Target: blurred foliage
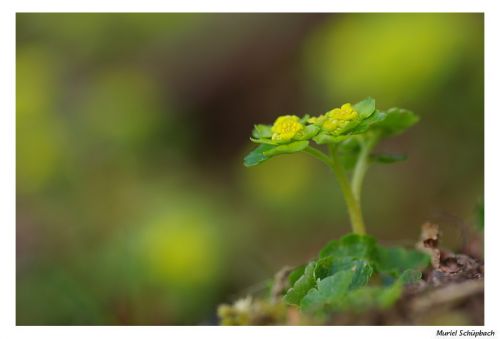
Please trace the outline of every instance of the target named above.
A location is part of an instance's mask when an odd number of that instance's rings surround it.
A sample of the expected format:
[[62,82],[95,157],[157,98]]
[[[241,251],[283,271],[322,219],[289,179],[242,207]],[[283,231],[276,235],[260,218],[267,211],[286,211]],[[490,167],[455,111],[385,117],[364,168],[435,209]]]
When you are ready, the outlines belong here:
[[373,95],[381,106],[409,107],[423,117],[420,125],[396,141],[382,144],[378,152],[408,154],[408,161],[374,171],[367,177],[363,203],[369,230],[385,242],[415,241],[420,223],[430,219],[441,223],[451,248],[459,243],[459,221],[473,220],[473,206],[483,192],[483,14],[29,14],[17,14],[17,131],[17,324],[215,324],[217,303],[234,301],[247,287],[256,286],[283,266],[306,262],[326,241],[348,231],[347,217],[341,196],[327,169],[303,155],[276,158],[258,168],[245,169],[240,162],[250,145],[247,137],[256,121],[271,123],[278,115],[328,111],[333,104]]

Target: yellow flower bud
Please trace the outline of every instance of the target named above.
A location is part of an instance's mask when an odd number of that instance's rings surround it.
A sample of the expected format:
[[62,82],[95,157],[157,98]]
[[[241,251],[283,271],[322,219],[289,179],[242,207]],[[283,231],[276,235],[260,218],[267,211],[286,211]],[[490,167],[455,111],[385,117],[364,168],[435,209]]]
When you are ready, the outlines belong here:
[[272,138],[273,141],[284,142],[290,141],[292,139],[301,131],[305,128],[300,122],[299,117],[292,115],[284,115],[286,116],[281,116],[277,118],[273,125],[271,129],[273,133]]
[[326,116],[325,115],[321,115],[317,117],[312,117],[307,120],[307,122],[308,122],[315,125],[320,126],[322,125],[326,118]]
[[333,109],[333,110],[329,112],[332,118],[340,120],[351,120],[355,119],[358,115],[358,114],[352,107],[350,103],[345,103],[347,104],[342,105],[340,109],[339,108]]
[[343,128],[351,121],[357,118],[358,114],[352,107],[350,103],[347,103],[341,106],[341,108],[336,108],[330,111],[325,114],[325,119],[322,125],[323,129],[329,132],[334,132],[339,130]]

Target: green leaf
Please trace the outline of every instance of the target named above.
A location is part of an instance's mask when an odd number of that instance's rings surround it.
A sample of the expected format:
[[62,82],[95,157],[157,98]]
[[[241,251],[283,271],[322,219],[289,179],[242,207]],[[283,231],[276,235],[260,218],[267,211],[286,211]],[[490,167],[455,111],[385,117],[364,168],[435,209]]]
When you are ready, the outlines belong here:
[[250,140],[255,143],[262,144],[274,145],[278,145],[278,143],[270,139],[266,138],[256,139],[251,137]]
[[[386,308],[391,306],[399,299],[405,285],[419,282],[422,275],[421,271],[429,265],[430,259],[428,255],[415,250],[398,247],[385,247],[378,245],[373,237],[365,235],[349,234],[337,240],[331,241],[321,250],[317,260],[311,262],[305,266],[298,266],[289,276],[291,287],[283,298],[288,304],[299,305],[303,311],[310,312],[324,311],[329,312],[341,310],[365,311],[370,308]],[[375,272],[380,276],[382,285],[367,285]]]
[[305,141],[298,141],[292,142],[288,144],[279,145],[268,150],[266,150],[262,152],[264,156],[269,157],[276,156],[276,155],[293,153],[298,152],[303,150],[309,145],[309,141],[303,140]]
[[303,123],[303,125],[307,123],[307,121],[310,117],[310,115],[309,114],[305,114],[302,118],[299,119],[301,120],[299,120],[302,125]]
[[380,154],[371,154],[370,157],[370,161],[379,163],[384,164],[388,164],[396,162],[403,161],[407,159],[407,156],[402,154],[392,154],[382,153]]
[[345,126],[339,129],[336,133],[338,136],[342,136],[349,135],[353,134],[353,130],[358,126],[361,120],[357,119],[355,119],[350,121],[345,125]]
[[356,289],[352,289],[352,282],[349,292],[345,294],[343,298],[338,298],[328,306],[327,310],[331,312],[334,311],[365,312],[371,309],[386,309],[393,306],[401,296],[405,285],[415,283],[420,281],[422,274],[418,271],[409,269],[403,272],[403,273],[398,279],[393,281],[389,286],[369,286],[363,285]]
[[374,238],[367,235],[349,234],[338,240],[331,240],[319,253],[320,258],[328,256],[339,257],[351,257],[359,259],[364,259],[370,262],[376,262],[378,253],[377,252],[376,242]]
[[308,145],[310,141],[296,141],[288,144],[278,145],[272,145],[265,143],[261,144],[247,155],[244,159],[244,165],[247,167],[255,166],[265,161],[274,156],[285,154],[298,152],[304,150]]
[[258,139],[272,138],[272,127],[268,125],[260,124],[256,124],[258,125],[255,125],[253,130],[252,133],[253,138]]
[[421,270],[427,267],[430,263],[430,259],[428,255],[416,250],[401,248],[403,247],[389,247],[377,246],[378,258],[378,270],[395,276],[398,276],[408,269]]
[[341,271],[350,270],[354,272],[353,280],[351,285],[351,289],[358,288],[367,284],[374,271],[372,266],[367,260],[359,260],[352,257],[346,257],[336,258],[331,256],[318,259],[315,270],[315,279],[324,279],[329,276],[331,276]]
[[350,136],[335,136],[331,135],[326,132],[320,132],[319,134],[312,138],[316,143],[320,145],[325,144],[337,143],[345,140]]
[[353,270],[343,270],[318,282],[318,287],[312,289],[305,295],[300,304],[301,309],[308,312],[316,311],[322,308],[327,304],[330,304],[345,296],[349,290],[351,284],[355,273]]
[[249,167],[257,165],[270,158],[268,156],[264,155],[264,152],[271,150],[277,147],[278,146],[266,144],[261,144],[247,155],[244,159],[244,166]]
[[290,286],[293,286],[295,283],[304,273],[306,265],[305,264],[297,267],[292,271],[290,273],[288,277],[288,280],[290,284]]
[[386,119],[386,113],[376,110],[374,113],[367,118],[361,121],[350,133],[353,134],[360,134],[365,132],[373,126],[378,126],[378,124]]
[[382,309],[387,309],[392,306],[398,301],[401,296],[403,292],[403,287],[399,284],[394,284],[388,287],[382,287],[379,291],[374,297],[374,307]]
[[308,125],[301,131],[297,133],[296,139],[301,140],[306,140],[310,139],[314,136],[320,131],[320,127],[319,127],[315,125]]
[[402,287],[400,283],[393,283],[392,285],[384,287],[382,286],[367,286],[354,290],[349,293],[342,299],[337,301],[330,309],[330,311],[357,312],[365,312],[371,309],[386,309],[392,306],[400,298],[402,291]]
[[314,272],[316,264],[313,260],[306,266],[303,274],[300,278],[296,280],[292,287],[288,290],[284,297],[284,301],[289,304],[299,305],[302,299],[308,292],[311,289],[315,286],[316,282],[315,283]]
[[316,279],[323,279],[340,271],[348,269],[353,263],[356,259],[352,257],[335,257],[330,255],[322,257],[317,260],[315,269],[314,274]]
[[374,306],[381,309],[387,309],[395,304],[397,300],[399,300],[403,291],[402,284],[396,283],[388,287],[384,287],[380,288],[379,292],[374,297]]
[[350,287],[351,290],[359,288],[366,285],[370,279],[374,271],[373,266],[366,261],[362,260],[358,260],[352,263],[350,270],[354,272],[353,278]]
[[358,112],[360,116],[361,119],[365,119],[372,115],[374,113],[375,109],[375,99],[369,97],[357,103],[353,106],[354,110]]
[[421,272],[413,269],[407,269],[402,273],[398,279],[398,282],[404,285],[417,283],[421,280],[422,274]]
[[411,111],[404,109],[396,108],[392,108],[386,111],[386,118],[381,121],[376,123],[374,127],[376,127],[382,131],[383,136],[386,136],[398,134],[417,123],[420,119],[416,114]]

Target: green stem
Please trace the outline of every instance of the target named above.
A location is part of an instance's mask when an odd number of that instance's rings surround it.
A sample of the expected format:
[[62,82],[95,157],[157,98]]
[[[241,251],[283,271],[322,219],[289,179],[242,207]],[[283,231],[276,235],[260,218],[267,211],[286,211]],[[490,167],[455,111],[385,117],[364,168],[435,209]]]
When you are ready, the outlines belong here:
[[329,145],[330,150],[332,159],[333,161],[329,164],[336,176],[343,194],[348,210],[350,218],[352,228],[354,233],[361,234],[366,234],[366,232],[359,202],[354,196],[346,173],[340,162],[335,148],[333,145]]
[[352,227],[354,233],[361,234],[366,234],[364,223],[359,203],[354,197],[348,178],[339,160],[335,149],[333,145],[329,145],[331,156],[330,157],[321,151],[309,145],[304,151],[323,162],[332,169],[340,185],[348,210]]
[[378,140],[378,136],[374,135],[368,139],[360,139],[361,150],[358,157],[352,176],[351,187],[354,197],[358,202],[359,205],[361,202],[361,190],[364,178],[369,164],[368,162],[370,153],[373,148]]
[[303,151],[309,154],[323,162],[328,166],[331,167],[332,163],[332,159],[329,158],[326,154],[319,150],[313,147],[309,146]]

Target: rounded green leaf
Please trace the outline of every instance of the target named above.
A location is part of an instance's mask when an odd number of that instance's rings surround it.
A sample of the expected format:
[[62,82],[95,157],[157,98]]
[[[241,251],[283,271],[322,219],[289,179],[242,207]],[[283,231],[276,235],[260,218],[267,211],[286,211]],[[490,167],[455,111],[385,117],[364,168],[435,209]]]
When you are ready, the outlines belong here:
[[367,118],[361,121],[350,133],[353,134],[360,134],[365,132],[373,126],[378,126],[378,124],[386,119],[386,113],[377,110]]
[[286,154],[298,152],[303,150],[309,145],[309,141],[305,140],[303,141],[298,141],[292,142],[288,144],[282,144],[264,151],[263,150],[263,155],[267,157],[270,157],[282,154]]
[[304,274],[306,265],[305,264],[297,267],[289,273],[288,280],[290,284],[290,286],[293,286],[298,279]]
[[318,126],[314,125],[307,125],[302,131],[298,132],[297,137],[296,135],[295,139],[302,140],[306,140],[310,139],[316,135],[320,130],[320,129]]
[[419,116],[411,111],[404,109],[396,108],[392,108],[386,111],[386,118],[378,122],[373,126],[381,130],[384,136],[394,135],[401,133],[418,122],[420,120]]
[[321,258],[317,261],[315,269],[315,279],[323,279],[344,270],[351,270],[355,272],[351,288],[357,288],[366,284],[373,273],[373,267],[367,260],[357,259],[353,257],[345,257],[330,256]]
[[417,283],[421,280],[422,274],[421,272],[413,269],[406,269],[400,276],[397,281],[402,284],[404,285]]
[[300,304],[301,309],[308,312],[318,311],[326,305],[333,303],[339,299],[343,298],[347,293],[353,280],[354,274],[354,270],[343,270],[318,282],[318,287],[312,289],[305,295]]
[[247,155],[244,159],[244,165],[247,167],[255,166],[265,161],[274,156],[278,155],[298,152],[304,150],[308,146],[309,142],[307,141],[297,141],[288,144],[280,145],[274,145],[266,143],[262,143],[256,148]]
[[357,103],[353,106],[354,110],[358,112],[360,116],[361,119],[365,119],[369,117],[375,110],[375,99],[371,98],[372,97],[367,97],[367,98]]
[[359,259],[364,259],[373,262],[377,260],[377,253],[376,242],[374,238],[367,235],[349,234],[338,240],[334,240],[328,243],[320,252],[320,258],[328,256],[341,257],[351,257]]
[[251,137],[250,140],[255,143],[262,144],[277,145],[277,143],[276,142],[271,140],[272,139],[266,138],[256,139]]
[[290,289],[289,289],[284,297],[284,301],[289,304],[299,305],[302,299],[316,284],[314,273],[316,262],[312,261],[305,268],[304,273],[298,278]]
[[412,249],[406,249],[402,247],[389,247],[377,246],[378,258],[378,271],[383,272],[392,273],[398,275],[402,274],[405,270],[412,269],[421,270],[428,266],[430,262],[430,259],[428,255],[422,252]]
[[350,136],[334,136],[329,134],[325,132],[322,132],[312,138],[318,145],[327,144],[337,143],[345,140]]
[[244,159],[244,166],[249,167],[257,165],[268,159],[269,159],[269,157],[264,155],[264,152],[272,149],[278,146],[273,145],[265,144],[264,144],[261,144],[247,155]]
[[260,124],[256,124],[258,125],[255,125],[253,130],[252,133],[253,138],[257,139],[270,138],[272,137],[272,127],[268,125]]
[[300,120],[301,125],[302,124],[306,124],[306,123],[310,117],[310,115],[309,114],[305,114]]

